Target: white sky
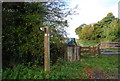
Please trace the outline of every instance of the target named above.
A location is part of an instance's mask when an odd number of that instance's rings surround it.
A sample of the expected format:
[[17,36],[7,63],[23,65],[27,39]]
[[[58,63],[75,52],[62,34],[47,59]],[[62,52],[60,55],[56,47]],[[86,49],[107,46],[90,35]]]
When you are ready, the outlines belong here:
[[[69,7],[74,8],[77,4],[78,8],[77,10],[76,8],[76,12],[80,14],[78,15],[74,15],[70,16],[67,18],[69,21],[69,27],[67,29],[67,33],[69,33],[68,37],[78,38],[78,37],[75,33],[75,29],[79,26],[84,23],[87,24],[95,23],[99,21],[103,18],[110,12],[111,12],[116,16],[114,17],[118,17],[118,3],[120,0],[70,0]],[[70,17],[73,19],[68,18]]]

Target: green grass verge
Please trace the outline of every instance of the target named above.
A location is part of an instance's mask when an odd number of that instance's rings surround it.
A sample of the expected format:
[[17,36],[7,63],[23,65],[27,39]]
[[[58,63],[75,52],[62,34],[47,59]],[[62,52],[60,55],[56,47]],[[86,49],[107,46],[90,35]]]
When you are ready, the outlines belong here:
[[[7,68],[7,69],[3,71],[3,79],[88,79],[86,69],[84,68],[90,67],[94,70],[99,71],[117,71],[120,66],[120,64],[118,60],[118,57],[120,57],[120,56],[109,56],[104,55],[98,56],[86,55],[82,55],[81,57],[81,61],[77,62],[66,62],[61,59],[59,59],[57,63],[52,66],[51,65],[51,70],[50,75],[46,75],[47,73],[42,70],[44,69],[37,66],[34,66],[36,65],[30,67],[28,66],[24,66],[23,64],[19,64],[16,68],[10,69],[12,68]],[[45,75],[47,76],[44,76]]]

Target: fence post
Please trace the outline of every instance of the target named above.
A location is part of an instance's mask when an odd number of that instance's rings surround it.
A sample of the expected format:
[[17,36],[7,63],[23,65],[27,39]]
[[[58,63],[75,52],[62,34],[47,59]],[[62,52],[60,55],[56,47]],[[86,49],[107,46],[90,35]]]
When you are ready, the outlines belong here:
[[94,55],[96,55],[97,51],[96,52],[96,47],[94,47]]
[[79,52],[81,56],[81,46],[79,46]]
[[97,47],[93,46],[93,50],[94,56],[96,53],[96,48]]
[[98,55],[101,55],[100,45],[99,47],[98,45]]

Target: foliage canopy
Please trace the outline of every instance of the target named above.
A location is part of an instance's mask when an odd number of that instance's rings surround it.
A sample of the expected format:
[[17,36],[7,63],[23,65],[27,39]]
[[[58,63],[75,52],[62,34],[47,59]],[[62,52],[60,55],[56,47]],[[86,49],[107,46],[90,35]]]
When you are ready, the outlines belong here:
[[83,27],[82,25],[77,28],[76,29],[75,31],[76,33],[79,37],[79,39],[84,40],[88,40],[100,42],[98,41],[120,41],[120,40],[119,36],[120,38],[119,30],[120,26],[119,25],[119,21],[120,19],[114,17],[116,16],[112,15],[114,14],[110,12],[111,13],[108,13],[106,17],[105,17],[100,21],[98,21],[98,22],[94,24],[86,25]]

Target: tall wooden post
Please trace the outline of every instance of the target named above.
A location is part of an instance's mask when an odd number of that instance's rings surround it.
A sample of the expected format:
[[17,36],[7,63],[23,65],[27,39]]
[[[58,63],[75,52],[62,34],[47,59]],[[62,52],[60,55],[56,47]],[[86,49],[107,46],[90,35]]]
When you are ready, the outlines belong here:
[[50,41],[49,43],[50,39],[50,35],[49,28],[47,27],[45,27],[44,41],[44,70],[49,72],[50,70]]

